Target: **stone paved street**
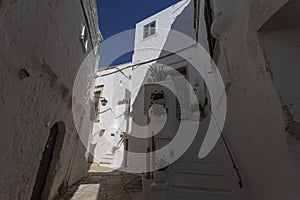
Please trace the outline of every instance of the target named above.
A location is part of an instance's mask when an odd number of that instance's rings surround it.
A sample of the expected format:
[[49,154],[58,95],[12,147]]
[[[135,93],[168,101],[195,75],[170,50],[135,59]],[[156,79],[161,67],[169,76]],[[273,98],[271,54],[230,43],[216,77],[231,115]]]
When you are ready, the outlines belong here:
[[92,164],[87,176],[83,180],[69,188],[66,193],[57,199],[64,200],[143,200],[142,188],[141,181],[141,177],[117,171],[112,171],[107,168],[101,167],[98,165]]

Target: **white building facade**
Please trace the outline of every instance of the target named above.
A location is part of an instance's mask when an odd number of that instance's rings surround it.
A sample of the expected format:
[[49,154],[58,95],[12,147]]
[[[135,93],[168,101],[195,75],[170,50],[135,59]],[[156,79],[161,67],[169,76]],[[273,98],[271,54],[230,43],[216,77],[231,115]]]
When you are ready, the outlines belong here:
[[[129,120],[127,149],[131,152],[145,153],[160,149],[171,141],[181,122],[193,124],[195,120],[199,125],[194,141],[180,158],[167,167],[152,173],[147,173],[143,181],[146,198],[155,199],[247,199],[251,200],[278,199],[299,199],[299,147],[298,92],[299,80],[297,79],[299,62],[298,37],[299,27],[298,18],[299,3],[295,0],[255,0],[238,2],[234,1],[196,0],[194,1],[182,1],[144,20],[136,25],[135,49],[130,69],[130,83]],[[199,159],[199,151],[205,142],[205,134],[208,129],[210,119],[216,117],[212,100],[215,94],[208,90],[202,79],[217,83],[218,79],[208,79],[216,74],[217,69],[212,68],[199,76],[191,63],[198,56],[193,53],[198,51],[193,42],[181,44],[170,30],[181,32],[200,44],[206,50],[218,67],[222,77],[227,95],[219,98],[222,103],[227,99],[227,108],[226,119],[223,130],[215,131],[220,134],[216,144],[206,157]],[[180,92],[179,97],[195,95],[203,107],[197,107],[203,112],[193,113],[193,98],[176,99],[170,91],[154,85],[156,76],[151,76],[151,69],[155,66],[169,66],[182,75],[188,80],[191,88],[181,88],[183,84],[176,80],[176,76],[169,74],[162,80],[156,82],[164,82]],[[171,122],[167,122],[158,135],[148,135],[151,122],[151,103],[158,103],[168,111],[164,113]],[[147,157],[141,162],[134,156],[122,154],[126,162],[124,167],[148,170],[155,162],[152,157]],[[155,90],[162,91],[164,100],[156,101],[150,95],[156,96]],[[187,58],[180,57],[179,51],[186,48],[190,50]],[[200,67],[205,58],[198,54]],[[138,139],[137,136],[147,134],[148,139]],[[178,115],[178,102],[182,104]],[[145,132],[139,127],[148,127]],[[177,50],[174,56],[170,50]],[[180,47],[173,45],[179,43]]]
[[[27,1],[0,1],[0,41],[1,45],[0,56],[1,73],[0,90],[1,143],[0,148],[1,153],[0,170],[0,199],[53,199],[61,194],[65,189],[78,181],[87,173],[88,167],[86,160],[86,149],[83,143],[88,143],[91,127],[81,127],[85,132],[85,137],[80,140],[73,120],[72,103],[77,104],[72,97],[73,88],[77,73],[83,61],[92,50],[90,63],[91,67],[90,73],[86,75],[86,79],[93,77],[99,60],[97,51],[99,43],[102,39],[99,29],[96,1],[46,1],[31,0]],[[91,99],[91,88],[85,87],[86,99]],[[93,123],[89,119],[89,124]]]
[[[129,123],[128,119],[129,115],[129,108],[131,93],[130,89],[131,87],[131,67],[129,67],[131,63],[121,65],[97,71],[96,86],[94,94],[96,98],[95,103],[96,113],[96,118],[94,123],[90,149],[91,158],[93,161],[112,168],[117,168],[123,165],[124,159],[124,144],[121,139],[128,134]],[[107,104],[102,105],[101,101],[106,100]]]
[[[234,191],[240,199],[298,199],[300,195],[299,190],[299,152],[298,117],[299,92],[298,87],[300,82],[293,77],[299,72],[299,50],[296,44],[300,41],[293,36],[299,35],[299,13],[295,10],[299,10],[299,1],[293,0],[281,0],[277,1],[265,0],[255,0],[238,2],[234,1],[228,1],[224,2],[212,0],[213,1],[197,1],[199,6],[198,24],[207,24],[203,29],[199,28],[199,41],[208,43],[214,60],[221,72],[226,88],[228,110],[223,134],[240,175],[240,179],[243,183],[243,187],[238,188]],[[215,42],[211,39],[211,35],[215,38]]]
[[[165,80],[171,80],[175,73],[171,73],[172,69],[184,77],[189,77],[193,86],[193,90],[189,91],[188,87],[183,84],[186,84],[178,79],[176,87],[182,97],[185,97],[198,90],[198,96],[202,98],[202,103],[205,103],[205,82],[198,77],[193,77],[193,70],[188,62],[178,56],[168,56],[163,59],[165,53],[162,49],[164,48],[173,25],[177,18],[181,15],[188,19],[189,15],[183,13],[183,11],[188,12],[193,8],[190,5],[190,1],[182,1],[140,22],[136,25],[136,29],[134,51],[132,62],[122,65],[108,68],[100,71],[98,75],[95,92],[97,92],[97,88],[103,88],[100,99],[105,98],[108,102],[106,106],[100,106],[99,115],[99,121],[94,123],[93,135],[95,136],[91,148],[91,154],[94,154],[94,161],[113,167],[121,167],[120,163],[125,163],[139,168],[137,163],[146,163],[145,159],[143,162],[136,161],[134,156],[124,158],[126,153],[115,156],[111,156],[111,151],[116,147],[120,150],[127,149],[134,152],[146,152],[149,145],[149,140],[138,139],[140,132],[147,129],[141,130],[139,126],[135,126],[135,120],[139,121],[138,123],[145,125],[149,119],[148,116],[148,109],[145,105],[150,103],[151,99],[145,99],[145,95],[144,86],[151,86],[155,81],[150,72],[151,67],[159,69],[163,66],[169,73]],[[189,31],[184,33],[188,35],[193,42],[195,38],[195,32],[193,28],[193,21],[187,23],[180,29]],[[190,99],[186,98],[181,100],[185,105],[185,115],[187,119],[191,119],[192,115],[190,110],[191,104]],[[176,101],[173,97],[172,104],[168,117],[179,115],[176,105]],[[129,138],[126,147],[118,145],[123,131]],[[200,119],[200,113],[196,113],[196,118]],[[128,116],[124,117],[120,117],[125,112]],[[186,44],[187,47],[194,44]],[[184,87],[182,91],[178,87]],[[117,160],[117,164],[112,164]],[[101,131],[101,137],[98,136]]]

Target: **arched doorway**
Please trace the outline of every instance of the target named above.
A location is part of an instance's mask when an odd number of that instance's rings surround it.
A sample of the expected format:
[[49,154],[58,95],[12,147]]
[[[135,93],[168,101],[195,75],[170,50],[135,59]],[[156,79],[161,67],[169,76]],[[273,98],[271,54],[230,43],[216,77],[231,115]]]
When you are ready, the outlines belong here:
[[52,127],[50,131],[50,133],[43,152],[42,158],[40,162],[38,173],[36,179],[31,198],[31,200],[35,200],[44,199],[41,197],[47,197],[50,191],[51,187],[54,177],[54,169],[57,163],[61,149],[63,145],[64,138],[65,132],[65,126],[63,122],[56,122]]

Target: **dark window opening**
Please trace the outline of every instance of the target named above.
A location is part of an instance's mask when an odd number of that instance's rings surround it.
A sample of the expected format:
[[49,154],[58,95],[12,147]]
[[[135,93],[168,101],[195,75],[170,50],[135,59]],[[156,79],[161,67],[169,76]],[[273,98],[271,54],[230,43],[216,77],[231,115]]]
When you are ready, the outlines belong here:
[[144,39],[153,35],[156,33],[156,21],[154,21],[150,23],[146,25],[145,24],[143,31],[144,31],[143,36]]

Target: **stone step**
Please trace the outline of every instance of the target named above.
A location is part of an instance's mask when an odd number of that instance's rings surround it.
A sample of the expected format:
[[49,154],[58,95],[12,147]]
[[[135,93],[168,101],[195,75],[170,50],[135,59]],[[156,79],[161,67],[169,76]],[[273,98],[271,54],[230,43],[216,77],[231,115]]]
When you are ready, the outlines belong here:
[[219,188],[211,188],[197,187],[181,185],[171,185],[171,187],[169,193],[169,200],[220,200],[236,200],[236,198],[232,191],[230,190]]
[[224,188],[210,187],[206,187],[191,185],[177,184],[179,185],[173,184],[171,184],[171,188],[187,190],[193,190],[203,192],[214,193],[231,194],[233,193],[231,189]]
[[173,170],[171,171],[178,171],[182,173],[186,172],[189,173],[197,173],[206,174],[225,175],[226,173],[226,172],[222,164],[223,163],[217,162],[177,162],[172,166]]
[[172,174],[170,182],[173,185],[183,185],[199,187],[207,188],[229,188],[231,187],[229,179],[223,174],[218,174],[206,173],[196,172],[176,171]]
[[111,165],[111,162],[100,161],[100,164],[103,165]]
[[199,159],[198,154],[195,154],[195,152],[192,151],[190,153],[189,149],[183,156],[176,161],[177,162],[223,162],[224,160],[224,155],[217,154],[213,154],[205,157],[206,158]]
[[107,160],[114,160],[114,158],[110,157],[102,157],[102,159]]
[[227,176],[224,174],[218,174],[204,173],[200,172],[186,171],[173,171],[174,174],[183,174],[192,175],[207,176],[218,176],[216,177],[223,176]]

